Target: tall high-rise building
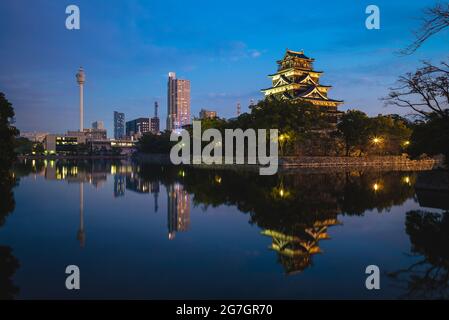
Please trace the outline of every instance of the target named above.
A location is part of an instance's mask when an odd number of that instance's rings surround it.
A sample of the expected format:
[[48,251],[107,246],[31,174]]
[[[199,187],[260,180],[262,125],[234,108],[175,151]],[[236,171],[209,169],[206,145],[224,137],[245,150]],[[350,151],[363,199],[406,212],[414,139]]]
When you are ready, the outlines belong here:
[[154,134],[159,134],[160,130],[160,121],[158,115],[158,104],[157,100],[154,104],[155,111],[154,115],[155,116],[150,119],[150,132]]
[[114,112],[114,139],[119,140],[119,139],[123,139],[125,135],[125,115],[126,114],[115,111]]
[[167,106],[167,129],[170,130],[181,128],[186,125],[190,124],[190,81],[186,80],[176,79],[176,74],[170,71],[168,79]]
[[104,127],[104,122],[102,121],[96,121],[92,123],[92,129],[102,130],[106,129]]

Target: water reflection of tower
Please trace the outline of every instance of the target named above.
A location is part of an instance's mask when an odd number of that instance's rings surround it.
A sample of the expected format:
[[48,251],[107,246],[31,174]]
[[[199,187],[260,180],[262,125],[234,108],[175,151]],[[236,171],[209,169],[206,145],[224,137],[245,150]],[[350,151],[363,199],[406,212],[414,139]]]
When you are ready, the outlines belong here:
[[167,187],[168,205],[167,204],[168,212],[168,237],[170,240],[174,239],[177,232],[187,231],[189,227],[190,223],[190,197],[188,193],[184,190],[181,184],[176,183]]
[[158,197],[160,189],[158,180],[150,183],[151,192],[154,196],[154,211],[157,212],[158,210]]
[[126,185],[125,182],[125,176],[117,174],[115,174],[114,177],[114,197],[124,196],[125,192]]
[[85,242],[84,222],[84,191],[83,184],[81,181],[80,186],[80,207],[80,225],[79,230],[77,236],[77,238],[80,242],[80,246],[84,248]]

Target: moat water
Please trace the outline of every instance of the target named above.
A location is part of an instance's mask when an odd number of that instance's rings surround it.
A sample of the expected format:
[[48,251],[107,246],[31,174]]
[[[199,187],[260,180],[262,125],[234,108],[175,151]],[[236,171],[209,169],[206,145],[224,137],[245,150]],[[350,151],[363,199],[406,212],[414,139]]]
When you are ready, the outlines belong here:
[[[437,298],[449,296],[449,194],[416,188],[417,181],[422,178],[423,172],[392,172],[358,171],[326,173],[286,173],[273,176],[262,176],[247,172],[197,170],[177,167],[146,166],[122,161],[27,161],[14,166],[15,186],[2,186],[0,213],[0,298],[30,299],[121,298],[157,299],[236,298],[260,299],[349,298],[363,299],[398,298]],[[365,269],[368,265],[377,265],[380,270],[380,290],[367,290]],[[80,268],[80,290],[67,290],[65,269],[70,264]]]

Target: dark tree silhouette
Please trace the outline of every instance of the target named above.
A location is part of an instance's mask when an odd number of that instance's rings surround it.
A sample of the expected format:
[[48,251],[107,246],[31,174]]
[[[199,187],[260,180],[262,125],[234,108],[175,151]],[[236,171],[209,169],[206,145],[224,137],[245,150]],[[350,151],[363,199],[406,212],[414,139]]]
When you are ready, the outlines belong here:
[[433,115],[435,115],[441,118],[449,119],[449,63],[443,62],[438,66],[434,65],[429,62],[424,62],[422,67],[413,73],[411,72],[399,77],[396,87],[390,88],[390,94],[385,98],[386,104],[410,109],[417,114],[422,116],[426,119]]
[[9,300],[14,299],[19,292],[19,288],[14,285],[12,278],[16,271],[19,267],[19,261],[13,256],[11,248],[6,246],[0,246],[0,300]]
[[407,212],[406,217],[406,231],[410,238],[412,256],[418,257],[418,260],[409,266],[408,268],[389,273],[390,276],[405,284],[405,298],[449,298],[449,212],[439,213],[417,210]]
[[423,23],[420,29],[416,32],[414,32],[415,36],[415,41],[408,46],[404,49],[399,52],[404,55],[408,55],[413,53],[428,39],[432,36],[438,33],[449,26],[449,3],[439,3],[432,7],[428,8],[424,11]]

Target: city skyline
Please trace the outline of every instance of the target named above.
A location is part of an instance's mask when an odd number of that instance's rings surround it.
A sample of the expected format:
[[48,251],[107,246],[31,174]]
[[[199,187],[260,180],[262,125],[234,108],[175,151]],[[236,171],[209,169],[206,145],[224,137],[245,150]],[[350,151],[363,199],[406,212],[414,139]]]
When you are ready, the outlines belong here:
[[[316,68],[325,70],[324,81],[333,85],[333,95],[346,101],[341,110],[356,108],[373,115],[380,113],[396,113],[398,109],[384,108],[381,99],[399,75],[411,70],[425,57],[436,62],[442,59],[449,46],[444,40],[447,31],[431,39],[412,56],[400,57],[395,53],[413,39],[412,31],[420,26],[419,17],[423,8],[431,5],[434,1],[423,1],[419,3],[377,1],[382,15],[380,30],[368,30],[364,27],[366,0],[355,6],[328,3],[325,7],[307,3],[308,10],[292,15],[271,12],[271,7],[261,5],[256,14],[247,3],[234,6],[237,10],[223,9],[219,18],[208,14],[214,7],[199,3],[192,4],[181,10],[161,4],[150,4],[132,1],[125,4],[117,3],[112,7],[81,1],[77,3],[81,11],[81,30],[71,31],[64,28],[65,4],[48,1],[25,4],[11,2],[0,4],[1,11],[6,13],[0,33],[7,48],[0,65],[3,71],[0,80],[0,86],[16,108],[16,125],[23,131],[63,132],[77,129],[78,90],[73,83],[73,73],[81,64],[87,71],[89,79],[85,86],[85,123],[91,123],[97,119],[104,120],[108,132],[113,132],[112,111],[124,112],[129,119],[152,115],[152,102],[158,101],[162,110],[160,118],[166,119],[166,74],[172,70],[192,83],[192,114],[198,114],[201,108],[212,108],[225,118],[235,117],[236,104],[240,102],[244,113],[250,101],[263,98],[259,90],[270,85],[266,75],[272,70],[273,62],[281,57],[287,47],[293,50],[305,50],[318,61]],[[29,26],[36,26],[34,39],[29,37]],[[181,16],[186,11],[189,16],[184,20],[165,18]],[[304,3],[292,3],[292,9],[304,7]],[[320,23],[312,28],[306,27],[317,18]],[[215,37],[219,29],[223,32],[219,38]]]

